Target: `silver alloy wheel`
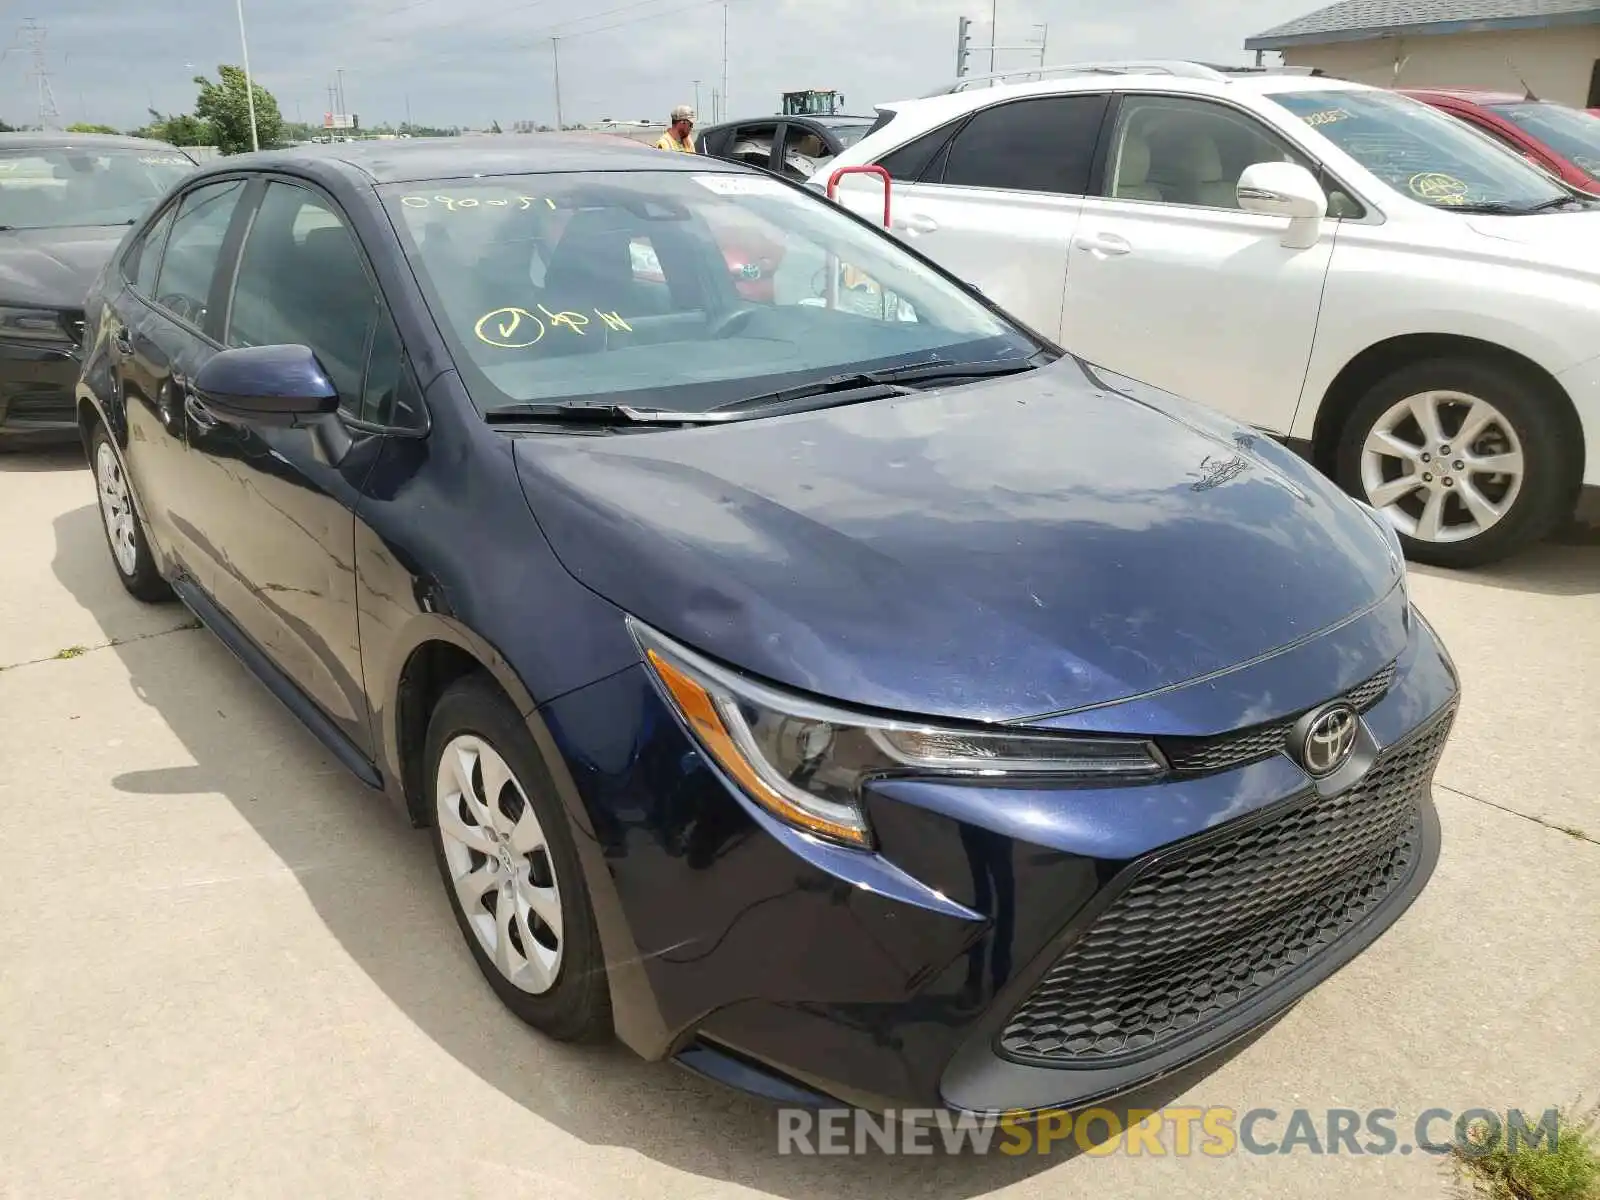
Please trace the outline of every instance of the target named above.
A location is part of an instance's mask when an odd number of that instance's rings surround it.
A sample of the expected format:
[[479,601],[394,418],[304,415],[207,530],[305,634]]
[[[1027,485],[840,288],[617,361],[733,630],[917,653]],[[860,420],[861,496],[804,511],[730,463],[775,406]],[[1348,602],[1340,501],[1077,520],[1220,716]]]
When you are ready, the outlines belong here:
[[120,463],[109,443],[102,441],[98,446],[96,456],[96,471],[102,517],[115,560],[124,575],[133,577],[138,567],[138,549],[135,534],[136,526],[127,485]]
[[436,784],[437,818],[450,878],[462,909],[482,949],[508,983],[529,994],[541,994],[553,987],[562,961],[563,929],[561,897],[546,836],[524,789],[504,759],[485,739],[464,733],[450,740],[440,758]]
[[1417,393],[1396,403],[1375,422],[1367,436],[1361,454],[1361,485],[1368,501],[1403,534],[1423,543],[1459,543],[1481,535],[1505,518],[1520,494],[1526,471],[1523,447],[1509,420],[1488,401],[1453,389]]

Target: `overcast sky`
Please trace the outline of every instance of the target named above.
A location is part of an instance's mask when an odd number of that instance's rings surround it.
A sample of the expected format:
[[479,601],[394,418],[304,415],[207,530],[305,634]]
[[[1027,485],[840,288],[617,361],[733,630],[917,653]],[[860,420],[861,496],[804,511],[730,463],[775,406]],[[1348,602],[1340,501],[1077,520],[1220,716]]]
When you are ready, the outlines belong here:
[[[255,79],[275,93],[286,118],[321,122],[336,69],[343,67],[346,105],[368,124],[411,117],[418,123],[479,126],[525,120],[552,122],[555,109],[550,37],[559,36],[563,114],[567,121],[662,116],[674,103],[693,102],[697,77],[705,117],[722,73],[723,0],[476,0],[244,0]],[[38,90],[22,19],[34,14],[43,28],[50,82],[63,122],[87,120],[125,127],[142,123],[147,107],[183,112],[194,104],[192,76],[241,59],[233,0],[170,0],[163,10],[150,0],[51,0],[43,5],[13,5],[0,24],[0,117],[17,124],[38,121]],[[783,90],[832,87],[843,91],[850,110],[870,112],[872,103],[923,93],[953,76],[956,18],[973,17],[975,42],[988,41],[989,0],[729,0],[728,113],[736,117],[773,112]],[[1176,57],[1244,63],[1243,38],[1320,6],[1305,0],[1121,0],[1116,4],[1069,0],[998,0],[999,41],[1006,45],[1028,40],[1036,23],[1049,23],[1048,62],[1107,56]],[[1000,68],[1029,62],[1026,53],[1000,54]]]

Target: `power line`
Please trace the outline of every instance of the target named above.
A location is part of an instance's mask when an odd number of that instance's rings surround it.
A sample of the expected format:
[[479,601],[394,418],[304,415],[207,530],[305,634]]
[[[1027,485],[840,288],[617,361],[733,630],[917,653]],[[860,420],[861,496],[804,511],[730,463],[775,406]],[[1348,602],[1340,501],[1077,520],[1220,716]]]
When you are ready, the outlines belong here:
[[46,30],[33,18],[27,18],[23,24],[21,34],[28,44],[32,62],[30,77],[36,81],[38,92],[39,127],[43,130],[57,129],[60,125],[60,116],[51,85],[45,48]]

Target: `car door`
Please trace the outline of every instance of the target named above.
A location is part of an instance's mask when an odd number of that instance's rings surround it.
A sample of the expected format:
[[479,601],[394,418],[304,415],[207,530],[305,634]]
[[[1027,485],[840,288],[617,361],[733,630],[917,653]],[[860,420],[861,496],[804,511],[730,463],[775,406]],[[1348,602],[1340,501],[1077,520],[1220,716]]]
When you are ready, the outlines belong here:
[[212,493],[205,468],[187,451],[194,433],[192,379],[217,346],[210,333],[219,304],[220,265],[234,233],[247,183],[237,177],[205,182],[179,195],[150,227],[126,263],[126,281],[115,308],[110,334],[114,359],[113,372],[128,424],[126,464],[152,536],[182,571],[209,588],[214,550],[206,543],[198,518],[207,510]]
[[241,248],[223,338],[228,348],[288,344],[309,346],[342,398],[339,412],[355,444],[335,463],[310,429],[228,423],[202,412],[212,422],[194,451],[215,465],[228,487],[205,521],[209,538],[224,550],[213,597],[230,618],[360,751],[370,754],[372,744],[360,658],[355,587],[355,508],[385,431],[377,415],[383,379],[400,356],[399,343],[356,238],[335,202],[308,184],[275,177],[266,181]]
[[[936,147],[915,143],[886,157],[883,164],[893,178],[892,231],[954,273],[978,286],[987,296],[1047,336],[1059,329],[1072,238],[1093,179],[1096,150],[1108,104],[1106,94],[1074,93],[1002,102],[973,114]],[[881,217],[882,193],[875,181],[863,180],[840,190],[841,198],[862,215]]]
[[1074,239],[1060,337],[1063,345],[1096,364],[1213,406],[1268,431],[1287,432],[1292,421],[1313,343],[1338,221],[1325,220],[1319,241],[1307,250],[1286,248],[1284,219],[1240,211],[1235,190],[1240,173],[1252,163],[1290,161],[1316,167],[1255,116],[1228,105],[1190,97],[1130,94],[1121,98],[1113,121],[1101,196],[1086,202]]

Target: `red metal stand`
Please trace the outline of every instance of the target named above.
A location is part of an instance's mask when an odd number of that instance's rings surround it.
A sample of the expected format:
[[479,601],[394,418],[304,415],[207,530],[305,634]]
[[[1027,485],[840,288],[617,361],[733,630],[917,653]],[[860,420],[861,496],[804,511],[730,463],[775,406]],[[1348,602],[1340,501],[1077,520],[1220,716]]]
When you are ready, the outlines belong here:
[[852,174],[869,174],[879,177],[882,181],[884,188],[883,224],[886,229],[890,228],[891,220],[891,177],[884,167],[874,165],[842,166],[831,173],[827,186],[827,199],[834,200],[840,178]]

